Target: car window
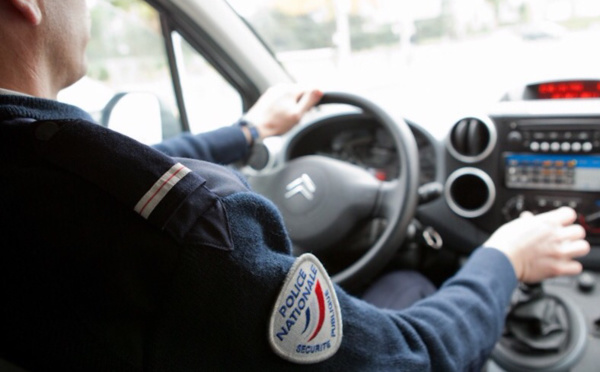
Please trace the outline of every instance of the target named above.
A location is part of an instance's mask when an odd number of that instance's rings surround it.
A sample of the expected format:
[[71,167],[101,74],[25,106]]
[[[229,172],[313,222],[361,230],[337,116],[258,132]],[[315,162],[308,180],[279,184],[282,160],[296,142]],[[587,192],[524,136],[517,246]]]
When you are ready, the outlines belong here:
[[231,124],[243,114],[243,104],[240,93],[232,87],[206,59],[193,49],[176,31],[172,35],[175,48],[180,48],[179,69],[186,110],[191,132],[196,133],[215,129],[222,126]]
[[[89,0],[92,22],[91,39],[87,48],[88,74],[78,82],[60,93],[59,100],[78,106],[89,112],[96,121],[145,143],[152,144],[180,133],[183,127],[172,78],[159,12],[142,0]],[[241,96],[207,63],[205,59],[187,44],[177,33],[172,32],[174,53],[182,82],[182,86],[191,132],[199,132],[230,124],[242,114]],[[145,93],[142,99],[127,97],[121,102],[114,100],[124,93]],[[158,109],[148,109],[148,92],[157,101]],[[120,106],[108,120],[106,107],[113,107],[115,103]]]

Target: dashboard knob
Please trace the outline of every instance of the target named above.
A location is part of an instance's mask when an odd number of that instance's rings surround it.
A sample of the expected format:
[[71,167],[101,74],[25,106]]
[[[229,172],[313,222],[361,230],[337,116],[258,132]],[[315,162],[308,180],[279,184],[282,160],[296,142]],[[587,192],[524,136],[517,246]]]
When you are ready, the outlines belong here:
[[525,199],[521,194],[515,197],[508,200],[506,204],[502,210],[502,212],[506,221],[510,221],[519,217],[522,212],[525,211]]
[[594,289],[595,285],[595,280],[593,276],[589,273],[588,272],[584,272],[578,276],[578,286],[581,292],[586,292],[586,293],[590,292]]

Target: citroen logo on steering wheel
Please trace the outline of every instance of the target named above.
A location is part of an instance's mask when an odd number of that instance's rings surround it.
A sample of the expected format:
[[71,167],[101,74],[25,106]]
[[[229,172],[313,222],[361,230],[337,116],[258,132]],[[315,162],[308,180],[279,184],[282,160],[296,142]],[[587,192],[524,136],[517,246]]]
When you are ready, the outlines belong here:
[[316,191],[316,186],[310,176],[305,173],[299,177],[289,183],[286,187],[287,192],[285,194],[285,198],[288,199],[299,193],[303,195],[307,200],[313,200],[315,191]]

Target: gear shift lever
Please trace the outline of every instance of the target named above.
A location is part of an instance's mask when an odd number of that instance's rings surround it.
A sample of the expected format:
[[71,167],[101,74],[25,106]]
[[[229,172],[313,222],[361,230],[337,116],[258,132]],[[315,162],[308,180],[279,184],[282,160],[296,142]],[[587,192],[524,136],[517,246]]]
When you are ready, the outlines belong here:
[[521,284],[514,295],[512,305],[506,319],[504,334],[494,349],[492,357],[497,364],[506,371],[521,371],[525,370],[546,371],[568,371],[579,359],[585,347],[586,337],[585,320],[581,311],[569,302],[569,300],[545,291],[542,282],[531,284]]
[[521,285],[521,298],[518,298],[507,318],[506,325],[507,335],[511,336],[511,348],[529,353],[558,353],[566,346],[568,339],[568,324],[567,309],[558,299],[546,295],[541,283]]

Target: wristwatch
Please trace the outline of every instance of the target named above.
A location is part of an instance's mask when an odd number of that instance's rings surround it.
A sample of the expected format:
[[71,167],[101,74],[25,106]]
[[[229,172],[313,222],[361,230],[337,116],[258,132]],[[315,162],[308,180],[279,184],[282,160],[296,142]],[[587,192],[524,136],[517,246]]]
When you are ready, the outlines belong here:
[[244,118],[243,117],[239,119],[238,124],[241,127],[246,127],[248,130],[251,136],[251,140],[249,144],[249,146],[251,146],[260,141],[260,137],[259,133],[256,127],[250,122]]
[[[244,160],[244,164],[257,171],[264,169],[268,165],[271,158],[268,150],[262,141],[258,130],[254,124],[243,117],[238,120],[237,125],[241,128],[246,127],[251,136],[249,145],[248,143],[249,150],[247,156]],[[245,132],[243,136],[246,136]]]

